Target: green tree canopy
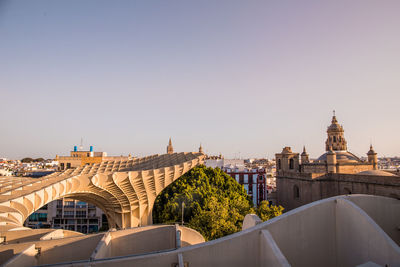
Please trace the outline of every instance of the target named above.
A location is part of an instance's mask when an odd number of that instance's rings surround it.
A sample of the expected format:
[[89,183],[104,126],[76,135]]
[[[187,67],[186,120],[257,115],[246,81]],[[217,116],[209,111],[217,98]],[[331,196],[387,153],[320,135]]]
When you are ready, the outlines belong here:
[[33,159],[28,157],[26,158],[24,158],[20,161],[23,163],[29,163],[33,162]]
[[153,219],[155,223],[173,223],[181,221],[182,207],[182,201],[185,205],[184,210],[184,221],[188,227],[192,228],[200,232],[204,236],[206,240],[211,240],[240,231],[242,226],[243,219],[246,214],[254,212],[251,200],[242,185],[238,184],[235,180],[218,168],[214,169],[203,166],[197,166],[178,179],[162,191],[156,199],[153,211]]
[[256,214],[259,216],[262,221],[265,221],[273,218],[277,216],[281,215],[284,209],[282,206],[277,206],[269,205],[269,203],[268,202],[264,200],[259,205],[256,210]]

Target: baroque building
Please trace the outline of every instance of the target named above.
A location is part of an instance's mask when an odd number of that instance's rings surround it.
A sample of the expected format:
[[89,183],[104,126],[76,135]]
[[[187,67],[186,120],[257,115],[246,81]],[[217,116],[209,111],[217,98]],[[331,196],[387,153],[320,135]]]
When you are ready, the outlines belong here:
[[299,162],[299,153],[293,153],[290,147],[285,147],[281,153],[276,154],[277,171],[297,171],[301,173],[358,173],[363,171],[376,170],[377,168],[377,156],[371,144],[368,154],[368,161],[363,161],[351,152],[347,150],[347,142],[344,136],[344,131],[343,126],[339,124],[335,115],[333,115],[331,124],[327,129],[327,138],[325,144],[325,148],[326,152],[320,156],[315,160],[311,162],[304,146]]
[[334,112],[330,126],[327,129],[327,138],[325,142],[325,152],[315,160],[311,160],[304,146],[301,154],[293,152],[290,147],[284,147],[281,153],[276,154],[277,198],[278,204],[285,206],[286,211],[314,201],[333,196],[353,193],[379,195],[400,198],[400,177],[392,173],[378,170],[378,160],[377,155],[371,144],[367,156],[367,160],[362,160],[351,152],[347,150],[347,142],[344,135],[344,128],[339,123]]

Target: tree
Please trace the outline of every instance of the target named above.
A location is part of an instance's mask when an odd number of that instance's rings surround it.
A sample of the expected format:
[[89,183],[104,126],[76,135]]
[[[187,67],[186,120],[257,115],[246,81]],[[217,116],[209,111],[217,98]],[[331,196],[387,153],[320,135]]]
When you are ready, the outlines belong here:
[[24,158],[20,161],[23,163],[29,163],[33,162],[33,159],[28,157],[29,158]]
[[244,217],[247,213],[253,213],[252,203],[243,186],[239,184],[231,177],[218,168],[214,169],[203,166],[197,166],[178,179],[162,191],[156,199],[153,211],[153,219],[155,223],[173,223],[181,221],[182,207],[182,202],[185,202],[184,213],[184,221],[188,227],[192,228],[200,232],[204,236],[206,240],[211,240],[240,231]]
[[259,216],[262,221],[265,221],[273,218],[277,216],[281,215],[284,209],[283,207],[279,205],[280,206],[269,205],[269,203],[268,202],[264,200],[259,205],[256,210],[256,214]]

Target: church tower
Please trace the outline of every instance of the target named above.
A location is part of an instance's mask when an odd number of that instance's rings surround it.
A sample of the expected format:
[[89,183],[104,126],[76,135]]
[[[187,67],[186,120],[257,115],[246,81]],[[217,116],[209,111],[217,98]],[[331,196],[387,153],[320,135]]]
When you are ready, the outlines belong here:
[[301,154],[301,162],[302,164],[309,163],[309,155],[306,151],[305,146],[303,146],[303,152]]
[[169,142],[169,143],[167,147],[167,154],[173,154],[174,153],[171,139],[170,137]]
[[375,170],[379,169],[377,167],[378,161],[377,154],[374,150],[372,144],[370,145],[370,149],[367,154],[368,158],[368,162],[372,164],[373,164],[373,169]]
[[201,144],[200,142],[199,153],[200,153],[204,154],[203,149]]
[[343,128],[338,122],[335,115],[335,111],[334,110],[331,125],[328,127],[327,132],[328,138],[327,136],[326,145],[326,151],[330,151],[330,147],[333,151],[347,151],[347,143],[344,137],[344,130]]

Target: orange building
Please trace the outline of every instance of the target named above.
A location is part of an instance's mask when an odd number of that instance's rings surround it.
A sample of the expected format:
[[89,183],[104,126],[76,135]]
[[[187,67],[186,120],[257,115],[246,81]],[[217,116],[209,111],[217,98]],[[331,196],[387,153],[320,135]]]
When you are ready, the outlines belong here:
[[106,152],[93,152],[93,146],[90,146],[90,149],[87,151],[78,151],[77,146],[74,146],[74,150],[70,152],[70,156],[58,156],[57,154],[55,160],[59,162],[59,170],[63,170],[73,168],[80,167],[86,165],[99,164],[104,161],[111,160],[127,160],[132,159],[131,155],[127,156],[111,156],[113,157],[107,156]]

